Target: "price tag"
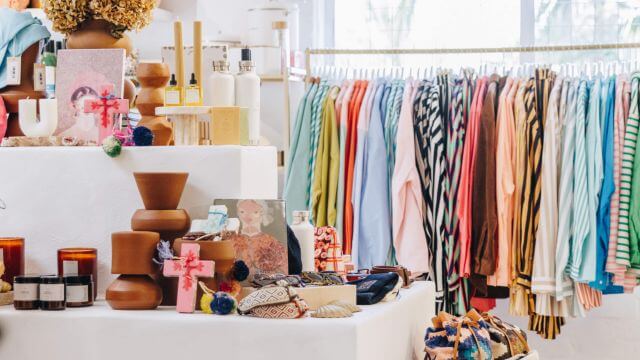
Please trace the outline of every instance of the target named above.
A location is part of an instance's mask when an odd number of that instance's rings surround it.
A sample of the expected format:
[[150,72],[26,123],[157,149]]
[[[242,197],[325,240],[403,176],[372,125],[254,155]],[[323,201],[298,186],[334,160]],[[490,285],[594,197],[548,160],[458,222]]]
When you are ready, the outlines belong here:
[[6,85],[20,85],[21,77],[21,57],[7,57],[7,72]]
[[64,260],[63,263],[63,274],[66,275],[78,275],[79,271],[78,270],[78,261],[70,260]]
[[34,63],[34,74],[33,72],[34,80],[34,90],[37,91],[44,91],[46,86],[46,77],[45,68],[44,64],[40,64],[36,63],[35,65]]

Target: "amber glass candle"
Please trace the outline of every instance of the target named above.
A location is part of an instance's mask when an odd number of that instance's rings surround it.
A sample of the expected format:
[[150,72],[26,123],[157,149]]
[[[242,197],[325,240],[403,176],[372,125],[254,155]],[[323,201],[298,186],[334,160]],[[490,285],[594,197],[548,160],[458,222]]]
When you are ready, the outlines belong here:
[[98,282],[97,273],[97,249],[93,248],[64,248],[58,250],[58,275],[62,277],[70,275],[92,275],[94,284],[93,288],[94,296],[94,300],[97,295]]
[[0,260],[4,262],[5,268],[5,272],[1,279],[13,285],[15,275],[16,276],[24,275],[25,271],[24,248],[24,239],[15,237],[13,238],[4,238],[0,237]]

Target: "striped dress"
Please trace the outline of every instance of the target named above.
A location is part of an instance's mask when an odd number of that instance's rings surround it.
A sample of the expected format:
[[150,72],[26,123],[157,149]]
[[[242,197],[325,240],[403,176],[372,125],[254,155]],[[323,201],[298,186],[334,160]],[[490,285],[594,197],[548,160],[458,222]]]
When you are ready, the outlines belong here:
[[446,308],[444,295],[447,291],[447,277],[445,272],[446,266],[444,256],[445,226],[445,191],[446,165],[445,130],[440,111],[440,88],[430,83],[426,83],[420,97],[416,102],[414,124],[416,140],[416,145],[419,151],[416,155],[422,159],[417,162],[422,185],[425,205],[425,231],[428,244],[432,254],[432,265],[433,271],[431,275],[436,287],[436,307],[438,312]]
[[618,239],[616,250],[616,262],[621,265],[627,267],[631,266],[630,259],[630,231],[629,227],[630,221],[629,213],[631,204],[631,198],[632,176],[634,164],[639,124],[638,92],[640,84],[640,73],[633,73],[631,80],[631,102],[628,120],[627,121],[623,147],[622,166],[620,184],[620,201],[619,216]]

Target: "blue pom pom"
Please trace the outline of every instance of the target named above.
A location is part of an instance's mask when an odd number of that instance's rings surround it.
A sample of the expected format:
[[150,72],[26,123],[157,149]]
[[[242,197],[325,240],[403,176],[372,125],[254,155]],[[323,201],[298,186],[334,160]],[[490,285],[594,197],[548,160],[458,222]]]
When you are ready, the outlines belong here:
[[232,277],[237,281],[243,281],[247,279],[249,275],[250,270],[249,269],[245,262],[241,260],[236,260],[231,271]]
[[137,126],[133,131],[133,140],[136,146],[149,146],[153,144],[154,135],[152,131],[146,127],[142,126]]
[[222,315],[226,315],[231,313],[237,309],[237,303],[234,297],[227,293],[223,292],[216,292],[211,303],[211,309],[215,314]]

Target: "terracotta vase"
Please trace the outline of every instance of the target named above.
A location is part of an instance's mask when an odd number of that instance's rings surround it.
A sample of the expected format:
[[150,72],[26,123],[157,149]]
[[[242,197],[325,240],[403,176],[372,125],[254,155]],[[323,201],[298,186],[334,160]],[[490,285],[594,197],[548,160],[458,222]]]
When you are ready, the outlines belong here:
[[7,128],[5,137],[24,136],[19,126],[18,119],[18,104],[19,100],[28,98],[33,99],[40,99],[45,97],[44,91],[35,91],[33,79],[33,66],[38,55],[39,47],[37,42],[25,50],[21,56],[21,80],[20,85],[7,86],[0,90],[0,95],[3,99],[5,104],[7,113],[9,113]]
[[162,293],[161,289],[155,281],[148,275],[120,275],[109,287],[106,292],[106,300],[111,307],[116,310],[155,310],[162,300]]
[[166,117],[159,116],[155,116],[155,108],[160,107],[164,105],[164,91],[170,77],[170,71],[168,65],[164,63],[139,63],[136,69],[136,76],[141,86],[140,91],[136,99],[136,106],[140,112],[142,118],[138,125],[147,127],[153,132],[154,136],[153,146],[165,146],[170,144],[173,133],[173,129]]
[[160,234],[160,239],[167,240],[173,243],[174,239],[182,237],[189,229],[191,224],[190,218],[185,209],[171,210],[150,210],[138,209],[134,214],[131,220],[131,228],[135,231],[153,231]]
[[88,19],[80,25],[79,29],[75,31],[67,36],[67,48],[72,49],[96,49],[119,48],[126,50],[127,56],[132,52],[132,41],[125,33],[119,39],[112,36],[110,32],[110,23],[104,20],[98,19]]
[[160,238],[159,234],[155,232],[143,231],[127,231],[123,232],[117,232],[112,234],[112,263],[111,274],[142,275],[153,274],[157,271],[157,267],[152,260],[155,254],[156,248]]
[[138,189],[143,201],[144,205],[147,210],[174,210],[178,207],[182,193],[186,184],[188,173],[150,173],[136,172],[134,175]]
[[[204,282],[211,290],[217,291],[220,278],[231,270],[236,259],[236,254],[232,242],[228,240],[220,241],[200,241],[196,242],[191,240],[176,239],[173,245],[174,254],[180,254],[181,244],[190,243],[198,243],[200,246],[200,260],[211,260],[215,261],[215,272],[216,276],[213,278],[203,278],[199,280]],[[199,300],[203,294],[202,289],[198,288],[196,307],[200,310]],[[165,290],[165,296],[173,296],[174,302],[177,288],[174,287],[173,293]]]

